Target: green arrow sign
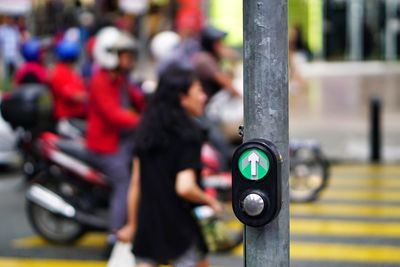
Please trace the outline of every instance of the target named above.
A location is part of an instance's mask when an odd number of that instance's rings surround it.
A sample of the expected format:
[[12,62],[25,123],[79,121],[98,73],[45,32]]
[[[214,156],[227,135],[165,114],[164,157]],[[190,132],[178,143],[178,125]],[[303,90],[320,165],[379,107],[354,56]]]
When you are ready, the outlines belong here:
[[241,174],[246,178],[250,180],[259,180],[265,177],[268,172],[270,163],[268,158],[266,154],[262,150],[258,149],[249,149],[244,151],[240,157],[238,163]]

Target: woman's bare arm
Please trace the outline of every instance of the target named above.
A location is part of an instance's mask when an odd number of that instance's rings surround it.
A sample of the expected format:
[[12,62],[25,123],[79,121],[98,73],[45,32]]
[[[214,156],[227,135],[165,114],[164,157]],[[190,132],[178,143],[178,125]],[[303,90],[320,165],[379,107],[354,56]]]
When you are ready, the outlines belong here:
[[131,242],[134,234],[136,230],[138,208],[140,196],[140,163],[138,158],[134,158],[131,179],[130,185],[127,198],[128,206],[128,217],[127,224],[117,232],[118,239],[124,242]]
[[197,185],[196,178],[196,172],[192,169],[185,169],[187,170],[180,171],[177,175],[175,186],[176,191],[179,196],[189,201],[210,206],[214,211],[218,213],[218,212],[222,211],[222,205],[215,199],[209,196]]

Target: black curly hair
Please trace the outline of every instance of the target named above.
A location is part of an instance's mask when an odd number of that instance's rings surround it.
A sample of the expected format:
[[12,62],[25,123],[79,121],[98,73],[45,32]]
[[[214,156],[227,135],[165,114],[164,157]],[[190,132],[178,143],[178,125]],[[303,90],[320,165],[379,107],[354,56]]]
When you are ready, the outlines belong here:
[[157,150],[167,148],[170,142],[169,137],[173,135],[189,141],[201,141],[202,133],[198,126],[182,107],[180,103],[180,96],[187,94],[189,89],[193,83],[197,80],[192,68],[183,64],[173,63],[161,74],[156,92],[153,96],[147,109],[143,114],[141,122],[136,131],[136,146],[139,151],[144,151]]

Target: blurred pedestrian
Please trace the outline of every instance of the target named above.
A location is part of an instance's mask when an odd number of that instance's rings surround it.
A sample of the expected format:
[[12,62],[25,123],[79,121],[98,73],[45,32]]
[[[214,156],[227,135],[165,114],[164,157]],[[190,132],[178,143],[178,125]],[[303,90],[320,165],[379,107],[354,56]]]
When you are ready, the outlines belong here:
[[200,50],[200,42],[199,38],[201,30],[203,27],[203,23],[204,19],[201,11],[196,8],[185,8],[178,11],[176,18],[175,25],[176,31],[167,31],[161,32],[154,36],[151,43],[151,51],[157,62],[156,70],[158,75],[159,74],[166,70],[171,64],[178,63],[184,63],[189,64],[193,55]]
[[[141,175],[134,176],[131,190],[135,190],[134,184],[140,184],[140,195],[137,219],[137,229],[134,235],[133,248],[137,265],[141,267],[156,266],[167,263],[176,266],[208,266],[206,258],[207,249],[198,224],[191,211],[195,205],[208,205],[216,212],[221,212],[222,206],[218,201],[208,196],[201,188],[199,184],[201,166],[200,157],[200,152],[203,140],[203,135],[201,130],[192,118],[202,116],[207,97],[191,69],[180,65],[172,64],[160,77],[159,84],[151,103],[143,116],[141,124],[138,128],[136,141],[138,152],[138,163]],[[136,203],[130,203],[130,214],[135,216]]]
[[19,61],[19,47],[21,38],[20,35],[19,30],[13,18],[9,16],[4,16],[3,22],[0,26],[0,44],[1,48],[0,52],[3,62],[5,72],[5,76],[6,80],[10,80],[13,76]]
[[237,53],[223,44],[223,39],[226,37],[227,33],[210,25],[204,28],[201,32],[200,40],[201,46],[201,51],[197,52],[192,58],[192,63],[205,91],[209,98],[222,89],[226,90],[234,96],[241,96],[233,83],[233,76],[223,71],[221,64],[221,61],[225,58],[237,58]]
[[80,68],[81,73],[86,85],[88,85],[93,73],[95,69],[95,67],[93,55],[93,50],[95,42],[95,36],[90,36],[85,45],[85,55],[83,61],[81,65],[81,70]]
[[303,41],[301,27],[298,25],[294,25],[289,27],[288,38],[288,42],[289,52],[288,50],[289,62],[288,66],[289,68],[289,87],[291,91],[295,92],[302,89],[304,87],[305,83],[303,76],[301,74],[301,66],[307,62],[311,56],[311,53],[307,46]]
[[[226,37],[227,33],[214,27],[209,25],[202,29],[200,37],[201,50],[195,53],[191,58],[191,62],[194,66],[195,72],[201,83],[204,90],[207,94],[209,99],[222,90],[229,92],[228,96],[241,97],[241,95],[233,82],[233,76],[223,70],[221,62],[226,58],[233,59],[238,57],[235,51],[227,47],[223,43],[223,39]],[[223,171],[229,170],[230,166],[230,159],[232,155],[233,148],[221,131],[219,125],[219,121],[213,120],[207,116],[201,116],[201,122],[204,128],[208,129],[208,139],[212,144],[220,153],[220,169]]]
[[113,27],[106,27],[97,33],[94,48],[94,59],[99,68],[93,75],[90,82],[90,101],[88,117],[88,124],[86,138],[86,147],[90,152],[92,161],[96,164],[105,175],[112,187],[112,192],[110,200],[110,226],[106,253],[110,252],[112,247],[116,241],[116,232],[126,224],[127,212],[127,196],[130,180],[131,165],[134,151],[133,134],[135,128],[139,121],[139,113],[144,107],[145,101],[140,89],[129,82],[129,76],[134,65],[134,56],[137,50],[136,41],[129,35]]
[[178,14],[177,14],[175,23],[176,31],[180,37],[180,42],[176,51],[176,56],[184,60],[190,60],[193,55],[201,49],[200,40],[200,34],[204,26],[204,17],[202,12],[200,8],[184,8],[179,10]]
[[83,81],[79,74],[75,70],[74,65],[78,59],[80,54],[80,48],[79,43],[67,40],[61,40],[56,47],[56,54],[58,61],[50,72],[48,80],[53,97],[54,105],[54,119],[57,121],[70,118],[86,118],[88,95]]
[[45,84],[47,80],[47,74],[46,69],[43,63],[44,50],[39,39],[33,38],[28,40],[21,45],[21,53],[25,61],[22,65],[18,68],[14,77],[14,84],[16,85],[34,83]]

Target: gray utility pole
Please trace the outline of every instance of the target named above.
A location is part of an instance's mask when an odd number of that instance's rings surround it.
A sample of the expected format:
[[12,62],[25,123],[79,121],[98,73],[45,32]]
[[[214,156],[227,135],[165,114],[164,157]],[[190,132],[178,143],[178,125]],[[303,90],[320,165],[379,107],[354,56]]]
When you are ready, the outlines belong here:
[[244,141],[256,138],[264,138],[274,143],[279,151],[283,158],[282,173],[282,206],[279,216],[269,224],[263,227],[245,227],[245,267],[284,267],[289,266],[289,208],[288,177],[289,173],[288,144],[288,25],[287,0],[243,0],[244,12]]
[[396,60],[397,58],[397,35],[399,31],[399,21],[397,18],[397,13],[396,15],[398,2],[397,0],[387,0],[385,4],[385,15],[386,19],[385,32],[385,59],[388,60]]
[[347,32],[349,51],[349,56],[350,60],[363,60],[363,37],[364,39],[363,32],[364,4],[364,0],[348,0],[347,3],[348,8],[347,15]]

